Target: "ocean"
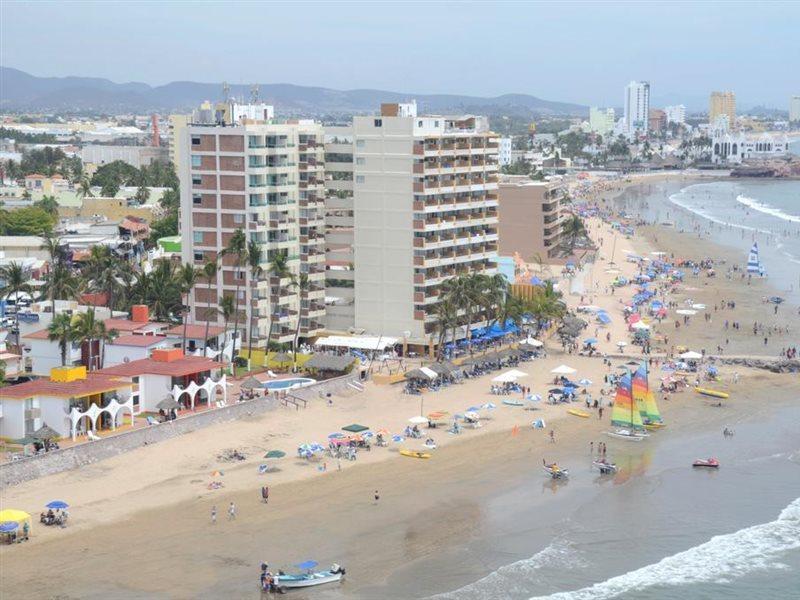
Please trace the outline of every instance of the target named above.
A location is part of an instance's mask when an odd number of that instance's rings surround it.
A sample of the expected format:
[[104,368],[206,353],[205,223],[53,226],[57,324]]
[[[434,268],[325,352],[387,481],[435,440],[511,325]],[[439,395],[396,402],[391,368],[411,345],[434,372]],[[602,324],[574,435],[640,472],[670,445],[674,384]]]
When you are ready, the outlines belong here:
[[[502,566],[483,578],[454,591],[431,597],[437,600],[540,600],[546,598],[553,600],[698,600],[724,598],[731,600],[779,600],[800,598],[800,406],[783,409],[760,422],[738,423],[734,438],[724,439],[720,432],[671,431],[669,436],[653,436],[645,448],[631,449],[629,454],[615,453],[614,458],[623,470],[614,478],[595,477],[590,487],[565,492],[574,482],[566,483],[562,515],[556,522],[540,524],[551,540],[530,557]],[[712,449],[723,465],[717,472],[690,468],[691,459],[705,456]],[[508,540],[483,540],[483,552],[506,545]],[[517,515],[520,535],[535,536],[529,525]],[[497,527],[502,527],[506,517],[497,516]]]
[[628,190],[619,200],[626,211],[639,215],[650,222],[672,224],[677,230],[692,231],[740,252],[742,268],[746,265],[748,252],[754,243],[758,243],[760,259],[770,283],[784,298],[796,305],[800,304],[800,180],[749,180],[725,180],[689,185],[676,190],[674,184],[654,184],[643,191]]

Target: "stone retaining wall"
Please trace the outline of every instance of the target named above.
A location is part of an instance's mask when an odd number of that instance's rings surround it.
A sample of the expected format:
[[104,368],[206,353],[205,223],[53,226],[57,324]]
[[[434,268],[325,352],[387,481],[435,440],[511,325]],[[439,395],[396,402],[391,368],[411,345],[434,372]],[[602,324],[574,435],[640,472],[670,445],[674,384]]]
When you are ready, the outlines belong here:
[[[279,406],[277,399],[271,396],[235,403],[224,407],[182,417],[176,420],[136,429],[105,437],[97,441],[85,443],[12,462],[0,464],[0,487],[5,487],[101,461],[149,444],[157,443],[195,430],[245,417],[261,414],[275,409]],[[303,395],[309,402],[328,393],[335,394],[347,388],[349,382],[358,380],[358,374],[350,374],[341,377],[320,382],[303,388]]]

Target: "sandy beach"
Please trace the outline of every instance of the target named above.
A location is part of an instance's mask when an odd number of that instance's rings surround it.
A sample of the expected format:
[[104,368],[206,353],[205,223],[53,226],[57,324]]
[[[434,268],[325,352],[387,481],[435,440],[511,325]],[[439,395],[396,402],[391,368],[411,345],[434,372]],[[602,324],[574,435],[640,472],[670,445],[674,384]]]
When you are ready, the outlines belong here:
[[[494,512],[502,511],[504,494],[516,489],[537,490],[525,496],[525,509],[546,514],[588,492],[589,481],[572,481],[563,490],[542,478],[541,459],[577,464],[588,475],[589,442],[605,441],[612,453],[625,454],[625,443],[607,438],[608,412],[601,421],[594,410],[588,420],[566,414],[569,405],[539,404],[536,412],[500,404],[507,397],[490,395],[490,380],[498,372],[419,397],[403,395],[399,386],[366,385],[365,392],[335,398],[331,407],[320,401],[301,411],[283,408],[253,418],[210,427],[83,468],[39,479],[2,491],[3,506],[23,509],[35,515],[55,496],[70,502],[71,525],[65,530],[35,525],[30,543],[0,549],[3,597],[136,598],[258,597],[257,568],[263,559],[278,567],[314,557],[324,565],[336,561],[349,567],[347,585],[314,597],[421,597],[462,587],[505,563],[500,555],[459,555],[463,543],[497,533],[486,530]],[[760,298],[770,292],[766,281],[747,286],[735,280],[689,276],[671,299],[682,304],[687,298],[707,305],[711,321],[699,314],[677,330],[669,319],[654,329],[670,339],[656,353],[680,344],[715,355],[718,344],[726,354],[778,355],[780,335],[765,346],[746,325],[790,319],[796,333],[798,318],[788,311],[770,316]],[[645,227],[629,240],[613,233],[608,225],[593,218],[589,223],[592,239],[601,240],[598,262],[583,271],[582,294],[566,294],[573,282],[562,282],[565,298],[573,309],[582,301],[606,308],[614,322],[598,336],[600,352],[617,353],[617,342],[629,339],[619,305],[633,290],[607,291],[616,273],[608,273],[611,254],[621,275],[632,276],[638,267],[624,259],[626,251],[645,256],[657,251],[697,260],[706,256],[739,260],[706,240],[658,227]],[[794,401],[800,389],[796,376],[738,369],[742,380],[733,385],[733,368],[723,367],[717,388],[731,391],[735,400],[723,410],[710,407],[691,391],[675,394],[660,407],[669,426],[657,434],[660,438],[719,430],[727,424],[746,422]],[[439,429],[430,432],[439,447],[430,461],[399,457],[398,448],[420,449],[424,438],[360,453],[356,462],[326,458],[309,462],[293,456],[300,443],[326,442],[328,435],[354,422],[400,434],[410,416],[440,410],[456,413],[483,402],[496,402],[497,409],[484,412],[483,427],[456,436]],[[519,382],[544,396],[552,384],[552,368],[566,363],[595,383],[589,389],[596,398],[609,367],[600,359],[566,354],[551,340],[547,357],[517,367],[530,375]],[[265,451],[276,449],[287,451],[278,472],[258,475]],[[230,463],[217,459],[227,449],[235,449],[247,455],[245,461]],[[735,317],[713,307],[724,299],[736,300]],[[222,489],[206,489],[214,470],[222,470]],[[724,329],[724,320],[736,318],[744,325],[736,334]],[[761,400],[764,388],[772,389],[777,401],[766,408]],[[265,484],[271,489],[269,505],[262,503],[259,490]],[[548,422],[545,430],[532,430],[531,421],[541,418]],[[228,523],[226,508],[233,501],[239,514]],[[218,523],[210,524],[212,505],[219,511]],[[627,346],[626,355],[639,357],[639,347]],[[510,500],[510,514],[521,509],[519,500]],[[447,562],[458,556],[459,569],[447,569]],[[430,574],[437,566],[444,575],[434,581]],[[595,335],[593,322],[585,336]]]

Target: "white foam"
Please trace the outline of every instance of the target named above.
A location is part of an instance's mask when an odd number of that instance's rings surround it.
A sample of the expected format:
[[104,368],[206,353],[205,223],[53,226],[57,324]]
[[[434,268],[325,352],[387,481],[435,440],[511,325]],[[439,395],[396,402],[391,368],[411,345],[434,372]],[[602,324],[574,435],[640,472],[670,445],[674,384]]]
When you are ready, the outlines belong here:
[[478,598],[485,600],[505,600],[512,594],[523,596],[530,588],[530,584],[539,580],[540,576],[544,579],[551,573],[553,568],[562,568],[566,565],[573,567],[580,567],[585,564],[576,551],[567,542],[555,541],[533,556],[501,567],[483,578],[456,590],[433,596],[430,600],[456,600]]
[[741,195],[737,195],[737,201],[742,204],[759,212],[787,221],[798,223],[800,223],[800,216],[790,214],[780,209],[761,202],[756,199]]
[[698,583],[725,583],[754,571],[787,568],[785,564],[779,562],[781,555],[788,551],[800,548],[800,497],[788,505],[774,521],[745,528],[730,534],[715,536],[705,543],[665,558],[658,562],[579,590],[558,593],[530,600],[545,598],[552,600],[605,600],[633,591],[638,591],[655,586],[665,586]]
[[679,198],[685,193],[683,189],[680,193],[669,195],[669,200],[674,204],[689,211],[690,212],[707,220],[723,226],[736,228],[754,232],[763,233],[772,236],[773,232],[766,230],[729,222],[715,217],[706,211],[691,205],[691,204],[683,201]]

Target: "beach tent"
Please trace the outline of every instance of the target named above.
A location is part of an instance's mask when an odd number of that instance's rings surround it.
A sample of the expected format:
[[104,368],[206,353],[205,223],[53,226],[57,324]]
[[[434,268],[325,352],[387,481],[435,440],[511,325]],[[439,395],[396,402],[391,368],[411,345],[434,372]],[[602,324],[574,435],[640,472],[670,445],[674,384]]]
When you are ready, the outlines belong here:
[[7,509],[0,511],[0,523],[12,522],[22,526],[26,521],[30,525],[31,516],[26,512],[15,509]]
[[561,365],[551,370],[551,374],[562,375],[569,375],[573,374],[577,372],[577,370],[565,365]]
[[420,368],[411,370],[405,373],[405,379],[428,381],[434,380],[438,377],[437,373],[431,369],[427,367],[420,367]]
[[517,377],[524,377],[528,376],[528,374],[519,370],[515,369],[510,370],[506,373],[513,374]]
[[591,345],[596,345],[598,342],[597,338],[592,337],[584,340],[584,344]]
[[540,347],[544,345],[543,342],[540,341],[534,338],[528,337],[523,343],[536,347]]
[[681,315],[692,316],[697,314],[697,310],[687,309],[679,309],[675,311],[675,313]]

